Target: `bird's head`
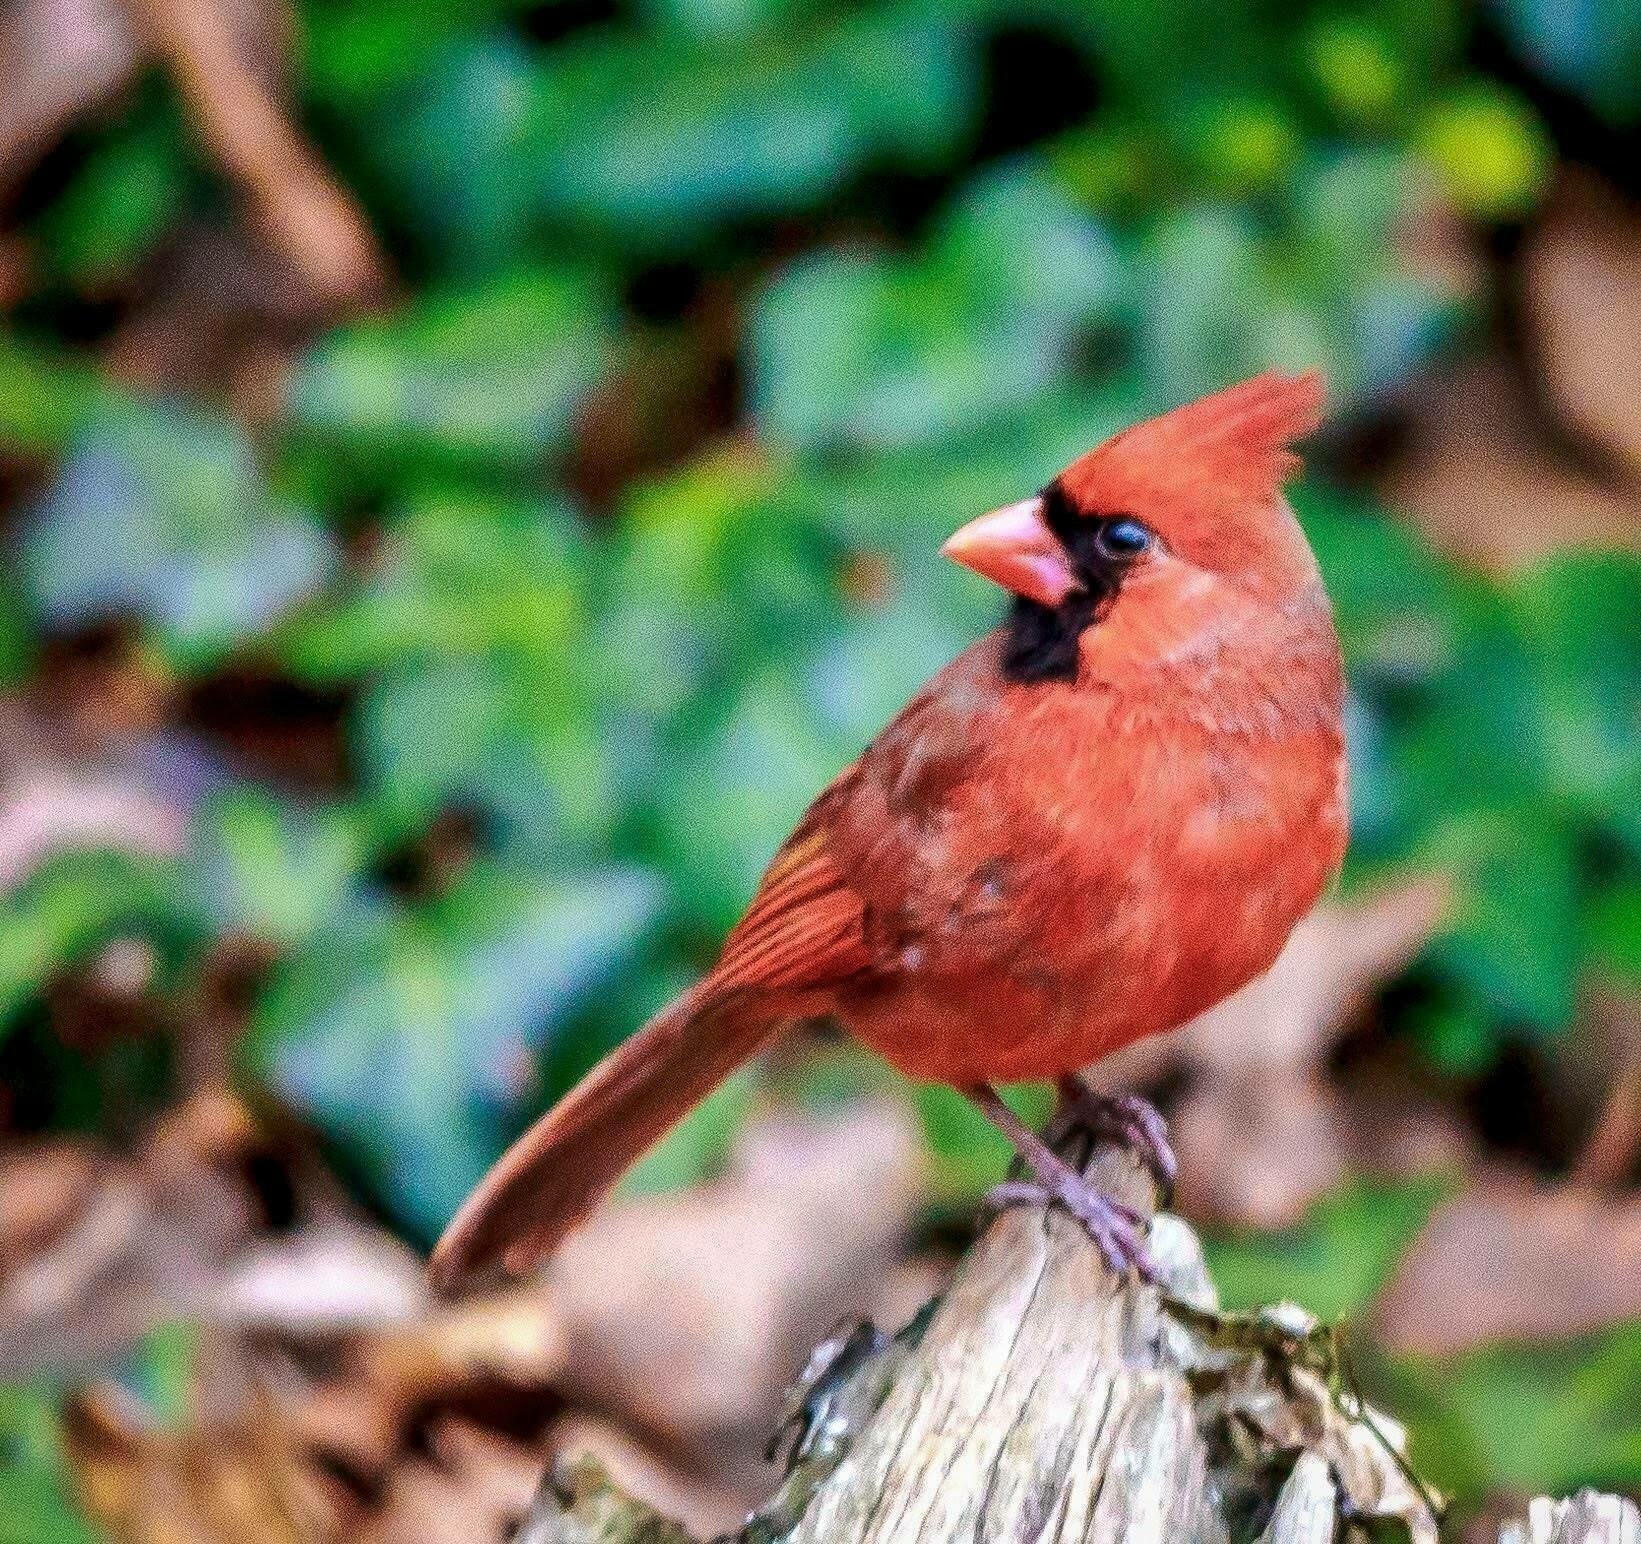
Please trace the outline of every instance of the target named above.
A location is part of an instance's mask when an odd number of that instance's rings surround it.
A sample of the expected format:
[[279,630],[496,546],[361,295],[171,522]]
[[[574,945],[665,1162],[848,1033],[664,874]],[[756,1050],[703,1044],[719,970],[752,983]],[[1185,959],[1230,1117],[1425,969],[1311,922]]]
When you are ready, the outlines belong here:
[[1016,604],[1009,645],[1010,671],[1021,679],[1075,677],[1085,654],[1085,634],[1128,652],[1161,657],[1210,639],[1228,618],[1325,602],[1314,558],[1281,489],[1300,465],[1290,446],[1318,426],[1324,398],[1323,378],[1315,371],[1293,376],[1269,372],[1124,430],[1068,466],[1041,493],[969,522],[946,542],[943,553],[1013,592]]

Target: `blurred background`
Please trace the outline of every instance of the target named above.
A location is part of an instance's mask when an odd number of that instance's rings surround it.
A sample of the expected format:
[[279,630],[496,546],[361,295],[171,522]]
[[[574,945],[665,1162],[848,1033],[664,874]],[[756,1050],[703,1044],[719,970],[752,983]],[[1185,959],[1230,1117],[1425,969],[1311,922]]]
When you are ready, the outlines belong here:
[[1231,0],[957,0],[10,0],[0,21],[0,1540],[503,1540],[549,1452],[588,1451],[698,1527],[725,1526],[774,1484],[760,1451],[807,1347],[849,1311],[897,1324],[944,1278],[1006,1154],[952,1095],[908,1086],[839,1040],[795,1044],[715,1095],[538,1282],[454,1308],[428,1301],[418,1256],[510,1135],[706,964],[795,816],[928,674],[997,620],[997,593],[935,555],[957,523],[1025,492],[1118,426],[1271,365],[1326,368],[1334,406],[1296,499],[1334,594],[1350,672],[1355,842],[1344,881],[1266,980],[1198,1026],[1098,1072],[1157,1097],[1175,1124],[1185,1214],[1205,1230],[1228,1304],[1295,1298],[1348,1330],[1371,1393],[1411,1422],[1415,1462],[1473,1518],[1517,1492],[1641,1488],[1641,19],[1629,0]]

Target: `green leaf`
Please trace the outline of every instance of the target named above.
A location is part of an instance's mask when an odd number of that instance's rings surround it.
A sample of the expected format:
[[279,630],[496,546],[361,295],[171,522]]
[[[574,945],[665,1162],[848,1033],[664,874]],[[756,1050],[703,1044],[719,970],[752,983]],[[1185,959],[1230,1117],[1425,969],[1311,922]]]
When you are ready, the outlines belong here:
[[653,21],[660,37],[671,33],[696,38],[743,44],[755,34],[794,29],[807,17],[824,10],[819,0],[643,0],[640,10],[647,20]]
[[1641,792],[1641,631],[1634,623],[1641,610],[1641,557],[1619,552],[1568,552],[1557,554],[1519,579],[1508,595],[1512,620],[1521,637],[1526,670],[1536,692],[1534,725],[1549,795],[1574,801],[1599,817],[1621,807],[1632,808]]
[[[1156,406],[1169,406],[1192,399],[1265,367],[1305,368],[1333,355],[1327,317],[1300,288],[1273,269],[1274,257],[1250,212],[1234,205],[1206,205],[1167,215],[1156,224],[1141,254],[1144,277],[1139,296],[1144,312],[1139,350]],[[1335,372],[1335,389],[1352,384]]]
[[777,278],[759,299],[751,336],[755,412],[769,435],[802,448],[842,443],[875,446],[914,444],[976,428],[1029,400],[1072,369],[1081,338],[1113,313],[1119,276],[1116,252],[1106,232],[1041,173],[1012,170],[980,179],[948,214],[926,257],[901,261],[860,253],[812,253]]
[[888,603],[842,619],[834,638],[823,644],[805,670],[807,703],[848,743],[864,745],[930,677],[958,653],[971,640],[925,588],[906,585]]
[[1591,960],[1609,983],[1631,993],[1641,993],[1641,881],[1633,879],[1616,881],[1593,899],[1582,930],[1588,941]]
[[1416,697],[1403,704],[1392,727],[1391,751],[1407,781],[1414,814],[1429,818],[1461,811],[1519,805],[1528,810],[1545,799],[1549,758],[1544,729],[1544,707],[1532,650],[1506,591],[1480,578],[1453,573],[1446,612],[1452,655]]
[[402,458],[527,466],[563,448],[576,410],[603,374],[613,346],[609,310],[596,284],[567,270],[515,271],[485,287],[450,293],[426,293],[398,316],[354,324],[333,334],[298,365],[288,390],[287,408],[292,424],[357,454],[391,464]]
[[0,1384],[0,1544],[93,1544],[101,1536],[88,1524],[74,1498],[71,1474],[59,1432],[54,1402],[42,1389]]
[[1483,1075],[1497,1056],[1503,1036],[1500,1023],[1490,1004],[1476,994],[1459,989],[1438,993],[1431,1002],[1414,1006],[1406,1015],[1403,1027],[1416,1039],[1422,1051],[1437,1070],[1453,1078],[1475,1079]]
[[1405,90],[1406,71],[1395,46],[1397,40],[1359,17],[1330,16],[1313,25],[1306,42],[1307,58],[1322,94],[1340,119],[1372,127],[1384,124]]
[[384,103],[396,104],[400,93],[438,72],[443,57],[456,41],[470,37],[471,32],[518,8],[519,0],[328,0],[324,4],[304,6],[305,75],[309,90],[357,122],[359,115]]
[[62,195],[50,206],[42,226],[42,239],[49,265],[79,288],[100,291],[128,274],[152,253],[187,206],[188,169],[174,122],[152,118],[104,144],[91,154]]
[[1365,505],[1309,479],[1296,492],[1295,503],[1322,568],[1352,680],[1367,678],[1403,685],[1429,679],[1451,665],[1455,648],[1455,590],[1451,574],[1414,532],[1382,511]]
[[428,494],[413,499],[384,525],[380,555],[370,571],[281,630],[276,641],[281,657],[307,681],[342,682],[419,659],[482,654],[531,657],[539,669],[558,672],[580,643],[585,626],[589,559],[579,519],[564,502],[471,494]]
[[1429,956],[1438,969],[1493,1010],[1520,1025],[1551,1033],[1563,1030],[1572,1018],[1577,983],[1579,902],[1576,858],[1569,833],[1548,821],[1544,812],[1526,808],[1479,813],[1446,821],[1421,852],[1432,871],[1453,875],[1459,896],[1449,926],[1433,945]]
[[347,811],[334,808],[303,809],[252,786],[241,786],[208,800],[196,817],[196,849],[188,869],[198,906],[223,930],[241,931],[284,945],[297,945],[337,918],[346,905],[365,853],[360,822]]
[[370,151],[408,224],[454,272],[468,277],[496,271],[525,257],[538,220],[537,168],[543,151],[538,103],[544,67],[539,55],[508,34],[488,33],[429,46],[434,55],[415,75],[409,90],[395,93],[369,140]]
[[83,626],[110,617],[133,615],[147,620],[162,644],[179,660],[197,667],[264,630],[326,580],[335,556],[328,535],[311,515],[277,498],[264,483],[244,432],[225,420],[177,407],[127,408],[98,419],[83,432],[29,519],[22,541],[23,575],[34,604],[53,627]]
[[61,353],[49,346],[24,339],[0,325],[0,447],[17,456],[42,457],[58,453],[89,424],[113,416],[128,399],[106,382],[98,370],[78,356]]
[[[885,162],[913,170],[933,166],[949,155],[978,109],[979,59],[966,29],[906,6],[856,12],[829,26],[798,30],[775,45],[745,50],[682,45],[659,52],[649,36],[610,30],[575,42],[556,53],[541,89],[542,134],[535,148],[543,212],[556,226],[565,222],[618,236],[627,250],[654,256],[676,250],[719,222],[804,209],[835,191],[859,168]],[[636,94],[628,84],[639,78],[649,84]]]
[[1388,1279],[1437,1204],[1453,1190],[1445,1178],[1427,1177],[1393,1183],[1353,1180],[1316,1203],[1302,1224],[1277,1234],[1205,1239],[1210,1269],[1227,1309],[1250,1309],[1283,1300],[1295,1301],[1325,1322],[1359,1316]]
[[376,811],[394,825],[430,818],[443,807],[478,808],[498,819],[502,839],[542,855],[584,848],[604,841],[641,767],[622,761],[609,735],[601,731],[576,680],[550,674],[542,660],[457,656],[420,663],[412,659],[373,683],[362,700],[354,729],[363,782]]
[[1641,1486],[1641,1428],[1636,1421],[1636,1389],[1641,1386],[1641,1324],[1629,1323],[1580,1339],[1554,1344],[1499,1344],[1443,1359],[1397,1358],[1390,1366],[1390,1401],[1413,1428],[1413,1456],[1423,1474],[1439,1487],[1470,1496],[1505,1490],[1523,1494],[1565,1495],[1585,1486],[1624,1494]]
[[320,935],[282,971],[260,1005],[247,1051],[249,1069],[325,1132],[369,1190],[418,1238],[430,1241],[502,1148],[515,1110],[529,1089],[532,1051],[637,947],[658,911],[661,889],[653,875],[629,867],[540,882],[498,867],[475,871],[434,909],[420,917],[385,910]]
[[1475,81],[1464,84],[1433,107],[1418,132],[1419,148],[1445,183],[1450,196],[1463,212],[1485,221],[1522,219],[1534,207],[1548,182],[1554,162],[1554,148],[1544,127],[1524,100],[1492,81]]
[[15,891],[0,900],[0,1037],[19,1008],[39,992],[54,974],[87,956],[119,931],[177,941],[196,936],[199,920],[188,907],[171,864],[120,852],[67,852],[49,860]]
[[13,689],[21,683],[33,663],[34,643],[28,612],[9,573],[0,573],[0,688]]
[[1246,196],[1269,193],[1289,182],[1303,146],[1298,125],[1287,105],[1275,97],[1240,94],[1202,102],[1186,117],[1189,153],[1210,186],[1224,192]]
[[850,749],[828,738],[786,673],[772,666],[766,675],[746,683],[728,715],[695,756],[678,767],[669,787],[662,789],[665,847],[672,866],[684,879],[682,893],[703,927],[713,932],[728,930],[754,891],[761,874],[810,801],[849,758]]

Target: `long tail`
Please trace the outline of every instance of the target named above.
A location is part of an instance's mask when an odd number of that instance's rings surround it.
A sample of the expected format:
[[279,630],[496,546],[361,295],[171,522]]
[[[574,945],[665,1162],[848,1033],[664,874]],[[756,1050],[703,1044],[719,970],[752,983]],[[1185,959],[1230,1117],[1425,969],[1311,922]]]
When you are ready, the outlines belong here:
[[581,1220],[641,1154],[771,1038],[779,1022],[759,993],[726,992],[709,978],[671,1004],[608,1056],[571,1092],[518,1139],[465,1202],[438,1242],[428,1270],[435,1287],[448,1292],[499,1261],[509,1272],[521,1272],[545,1255]]
[[549,1252],[645,1150],[764,1044],[807,1001],[803,991],[829,985],[869,966],[860,898],[842,882],[827,852],[824,832],[807,816],[770,867],[747,913],[731,933],[712,972],[610,1055],[513,1145],[468,1198],[437,1245],[428,1270],[434,1285],[446,1291],[497,1262],[517,1274]]

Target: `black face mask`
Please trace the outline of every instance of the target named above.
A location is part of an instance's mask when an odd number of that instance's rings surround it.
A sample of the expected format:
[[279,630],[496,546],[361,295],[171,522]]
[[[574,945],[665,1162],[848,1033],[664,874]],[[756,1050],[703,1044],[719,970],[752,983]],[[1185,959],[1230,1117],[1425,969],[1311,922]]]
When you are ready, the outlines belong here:
[[1003,673],[1007,680],[1024,683],[1054,680],[1076,680],[1081,633],[1099,621],[1114,601],[1132,564],[1151,548],[1153,539],[1148,527],[1130,515],[1092,517],[1079,514],[1058,483],[1051,483],[1041,494],[1045,522],[1065,550],[1079,586],[1054,607],[1016,596],[1011,609],[1003,652]]

